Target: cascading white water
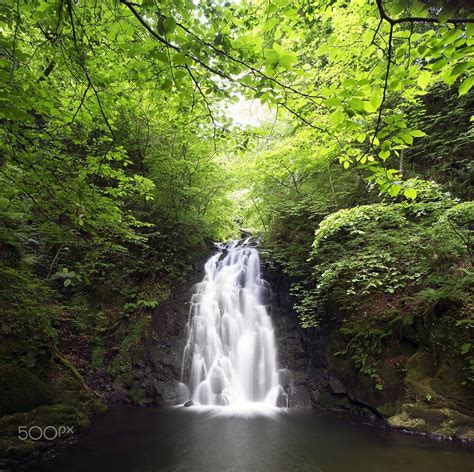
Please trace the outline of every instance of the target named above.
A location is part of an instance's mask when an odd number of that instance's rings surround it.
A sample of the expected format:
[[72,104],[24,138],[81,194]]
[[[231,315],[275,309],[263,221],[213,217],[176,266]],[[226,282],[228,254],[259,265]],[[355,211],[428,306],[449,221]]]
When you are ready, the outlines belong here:
[[183,357],[183,376],[186,363],[191,363],[188,386],[191,400],[199,405],[240,405],[257,402],[276,407],[282,389],[279,385],[274,332],[271,319],[264,304],[264,297],[267,290],[265,282],[261,277],[259,255],[249,238],[243,241],[232,241],[224,245],[218,245],[219,252],[211,257],[205,265],[205,278],[196,285],[191,300],[190,317],[188,325],[188,340]]

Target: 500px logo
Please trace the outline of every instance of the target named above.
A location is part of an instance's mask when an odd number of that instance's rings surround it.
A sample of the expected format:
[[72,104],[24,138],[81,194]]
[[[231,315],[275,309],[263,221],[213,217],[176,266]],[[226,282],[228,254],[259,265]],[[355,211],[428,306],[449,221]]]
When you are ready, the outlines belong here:
[[45,440],[51,441],[65,436],[74,434],[74,428],[70,426],[48,426],[44,427],[34,426],[29,427],[25,426],[18,426],[18,438],[21,440],[31,440],[36,441],[44,439]]

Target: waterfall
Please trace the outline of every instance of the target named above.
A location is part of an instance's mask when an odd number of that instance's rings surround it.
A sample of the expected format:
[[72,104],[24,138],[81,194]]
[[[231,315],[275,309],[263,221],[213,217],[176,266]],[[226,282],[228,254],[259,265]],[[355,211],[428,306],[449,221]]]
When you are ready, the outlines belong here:
[[185,370],[190,371],[187,384],[189,397],[198,405],[244,405],[256,402],[269,406],[276,406],[283,389],[278,384],[277,360],[273,326],[264,301],[268,291],[266,282],[261,277],[259,254],[249,239],[241,241],[232,241],[226,244],[217,245],[218,253],[212,256],[205,264],[205,278],[195,286],[191,301],[188,328],[188,340],[183,356],[182,377]]

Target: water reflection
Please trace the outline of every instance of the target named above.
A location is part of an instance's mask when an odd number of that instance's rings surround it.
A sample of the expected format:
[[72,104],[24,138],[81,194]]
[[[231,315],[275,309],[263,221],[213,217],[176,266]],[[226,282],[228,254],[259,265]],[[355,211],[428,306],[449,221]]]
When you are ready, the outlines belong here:
[[106,471],[231,472],[409,472],[472,472],[474,461],[474,449],[457,443],[440,442],[363,425],[350,418],[311,412],[282,412],[275,416],[261,415],[253,416],[217,415],[211,410],[175,409],[161,410],[155,409],[121,408],[110,412],[96,419],[91,433],[56,457],[28,470],[49,471]]

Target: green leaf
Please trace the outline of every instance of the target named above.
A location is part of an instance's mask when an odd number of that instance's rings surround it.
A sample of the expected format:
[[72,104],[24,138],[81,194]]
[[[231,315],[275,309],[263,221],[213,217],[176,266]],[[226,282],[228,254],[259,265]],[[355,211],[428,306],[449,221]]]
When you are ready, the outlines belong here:
[[270,49],[265,49],[264,52],[265,57],[264,62],[265,64],[269,64],[271,65],[277,63],[279,59],[279,55],[277,51],[274,49],[268,48]]
[[323,101],[323,104],[327,106],[337,107],[342,105],[342,103],[340,99],[335,97],[331,97]]
[[356,111],[358,111],[360,112],[365,110],[364,106],[364,102],[360,99],[356,98],[351,98],[348,103],[351,108]]
[[176,28],[176,22],[174,19],[174,18],[169,17],[165,19],[163,23],[165,33],[168,34],[172,33]]
[[382,95],[378,94],[372,94],[369,101],[374,108],[377,109],[379,108],[382,102]]
[[274,17],[265,22],[264,29],[265,31],[269,31],[273,29],[280,21],[280,19],[276,17]]
[[154,56],[160,61],[166,63],[168,63],[168,57],[166,53],[158,50],[154,52]]
[[402,187],[398,184],[393,184],[387,190],[390,196],[394,197],[398,195]]
[[270,3],[266,9],[266,14],[270,14],[275,12],[278,8],[278,6],[273,3]]
[[462,73],[473,65],[473,62],[469,61],[465,61],[458,64],[452,69],[451,75],[457,77]]
[[187,58],[184,54],[178,53],[174,55],[172,59],[173,64],[180,65],[182,65],[186,63],[188,59]]
[[443,36],[443,44],[446,45],[453,43],[456,39],[458,39],[462,32],[461,30],[454,28],[455,29],[448,30]]
[[294,8],[286,8],[283,12],[284,15],[289,18],[293,19],[298,17],[298,11]]
[[470,76],[463,81],[459,88],[459,92],[458,90],[459,96],[461,96],[467,94],[474,85],[474,76]]
[[279,63],[287,68],[290,68],[298,59],[296,55],[291,53],[283,53],[285,54],[281,54],[279,59]]
[[438,18],[440,22],[441,23],[445,23],[450,17],[455,16],[456,11],[455,2],[452,5],[449,1],[448,4],[444,5],[440,12],[438,14]]
[[417,80],[417,84],[423,89],[427,88],[431,80],[432,75],[431,74],[430,72],[425,70],[420,75]]
[[404,196],[409,199],[414,200],[417,196],[417,191],[413,188],[409,187],[404,190]]
[[161,89],[166,91],[170,91],[172,88],[173,83],[171,79],[167,78],[162,82]]
[[470,350],[471,349],[471,345],[470,343],[466,343],[461,346],[460,352],[462,355],[466,355]]
[[379,107],[374,106],[370,101],[364,101],[363,104],[364,110],[369,113],[373,113],[378,110],[376,109]]
[[345,116],[343,112],[340,110],[336,110],[336,111],[332,113],[330,119],[332,124],[336,126],[337,126],[341,125],[344,121],[345,120]]

